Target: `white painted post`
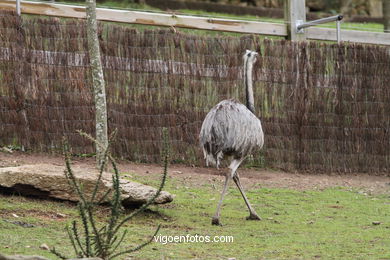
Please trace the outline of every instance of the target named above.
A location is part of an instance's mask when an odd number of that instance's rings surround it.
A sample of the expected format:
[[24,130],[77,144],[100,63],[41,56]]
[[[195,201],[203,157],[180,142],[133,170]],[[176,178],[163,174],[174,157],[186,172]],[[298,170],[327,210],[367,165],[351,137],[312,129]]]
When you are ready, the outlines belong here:
[[21,0],[16,0],[16,11],[18,16],[22,15],[21,14]]
[[337,20],[336,22],[337,30],[337,43],[340,43],[341,41],[341,20]]
[[285,0],[284,5],[284,11],[285,21],[287,25],[287,30],[288,34],[287,38],[293,41],[301,41],[306,40],[306,35],[304,30],[297,30],[297,26],[300,24],[304,23],[306,20],[306,15],[305,0]]

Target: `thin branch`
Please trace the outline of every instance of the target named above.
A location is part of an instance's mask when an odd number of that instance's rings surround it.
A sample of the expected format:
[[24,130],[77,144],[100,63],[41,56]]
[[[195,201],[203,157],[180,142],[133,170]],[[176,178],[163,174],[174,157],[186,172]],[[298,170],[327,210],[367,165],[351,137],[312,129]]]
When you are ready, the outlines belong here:
[[108,228],[108,234],[107,241],[109,244],[113,244],[112,239],[113,237],[116,233],[114,228],[116,224],[120,214],[121,203],[120,196],[121,195],[120,188],[120,183],[119,174],[115,164],[113,162],[114,174],[112,178],[114,191],[113,198],[113,202],[111,206],[111,215],[110,222]]
[[72,224],[72,229],[74,236],[74,238],[77,243],[77,244],[81,251],[82,255],[82,256],[86,256],[86,253],[81,242],[78,232],[77,225],[76,221],[73,221]]
[[[116,240],[116,239],[113,240],[111,245],[112,245],[113,248],[109,254],[112,255],[110,254],[114,253],[123,241],[128,230],[125,230],[122,235],[120,239],[115,246],[114,244]],[[116,236],[115,238],[117,238]]]
[[108,196],[112,190],[113,189],[108,189],[104,194],[97,202],[96,204],[100,204],[103,203]]
[[154,237],[156,236],[160,229],[161,225],[159,225],[154,233],[148,241],[132,249],[126,250],[118,253],[110,257],[109,259],[114,259],[114,258],[119,256],[125,254],[131,253],[137,251],[141,249],[152,242],[153,242]]
[[82,136],[83,136],[97,144],[104,152],[103,155],[99,170],[99,174],[90,200],[92,203],[95,199],[101,180],[106,164],[106,160],[108,156],[109,152],[109,149],[112,143],[111,141],[112,139],[115,135],[115,130],[114,132],[110,137],[107,147],[104,147],[104,145],[99,143],[98,141],[91,136],[86,133],[82,132],[81,130],[77,130],[78,133]]
[[103,245],[102,239],[100,235],[99,231],[96,226],[94,216],[93,218],[93,213],[91,207],[87,207],[88,214],[87,214],[89,222],[90,222],[95,238],[98,250],[99,249],[104,248],[104,243]]
[[[77,249],[73,236],[69,228],[69,226],[66,226],[66,229],[70,240],[73,248],[75,252],[78,257],[81,256],[79,251]],[[74,220],[73,222],[75,222]]]
[[[130,215],[126,217],[119,223],[113,233],[117,233],[120,227],[126,222],[132,218],[136,215],[143,211],[155,201],[155,200],[160,194],[165,184],[167,175],[168,167],[168,161],[169,156],[168,149],[169,149],[167,144],[168,142],[167,140],[164,149],[164,170],[162,180],[158,189],[154,196],[150,199],[148,201],[135,211],[130,214]],[[166,132],[165,135],[167,135]]]
[[80,202],[79,206],[79,210],[80,216],[82,220],[84,231],[85,240],[85,244],[86,250],[85,248],[86,253],[85,257],[90,257],[91,255],[90,235],[89,231],[88,222],[85,210],[81,204]]
[[78,195],[81,201],[86,207],[88,219],[90,223],[96,238],[97,246],[101,249],[103,245],[96,227],[94,218],[93,217],[93,212],[88,202],[85,198],[83,193],[80,188],[79,184],[78,184],[71,168],[70,157],[68,146],[68,144],[65,138],[64,139],[64,148],[65,160],[67,171],[65,171],[66,177],[70,179],[73,185],[71,185],[75,188]]
[[64,142],[63,147],[65,159],[66,168],[65,173],[66,178],[71,181],[72,185],[75,189],[80,199],[83,203],[88,204],[85,202],[87,202],[82,191],[79,185],[71,168],[71,162],[69,150],[67,141],[64,137]]
[[51,248],[53,249],[50,249],[51,254],[52,253],[61,259],[68,259],[68,257],[66,257],[60,253],[55,249],[55,247]]

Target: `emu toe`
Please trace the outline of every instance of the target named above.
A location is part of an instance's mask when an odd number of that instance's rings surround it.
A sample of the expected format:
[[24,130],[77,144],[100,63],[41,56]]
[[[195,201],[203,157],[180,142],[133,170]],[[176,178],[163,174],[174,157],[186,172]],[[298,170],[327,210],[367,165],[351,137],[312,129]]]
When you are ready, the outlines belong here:
[[222,224],[220,222],[219,218],[213,217],[212,220],[212,225],[222,226]]
[[255,213],[256,214],[250,214],[247,218],[246,216],[246,220],[261,220],[261,218]]

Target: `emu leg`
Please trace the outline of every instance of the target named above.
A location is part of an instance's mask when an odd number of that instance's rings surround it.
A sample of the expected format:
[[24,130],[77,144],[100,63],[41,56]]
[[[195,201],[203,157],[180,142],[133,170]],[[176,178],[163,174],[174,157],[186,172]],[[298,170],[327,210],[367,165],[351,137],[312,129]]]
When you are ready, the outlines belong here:
[[225,182],[221,196],[221,198],[218,204],[216,213],[212,219],[212,224],[215,225],[221,225],[220,220],[219,222],[220,215],[220,211],[223,199],[226,193],[228,186],[229,182],[235,174],[236,171],[239,166],[243,160],[243,158],[239,159],[234,159],[229,166],[229,167],[231,170],[230,174],[228,173],[227,172]]
[[230,174],[226,174],[226,177],[224,186],[222,191],[220,200],[217,206],[217,209],[215,214],[213,218],[212,219],[212,225],[221,225],[220,220],[219,222],[220,215],[220,211],[222,203],[228,187],[229,182],[231,178],[231,176]]
[[250,214],[246,219],[249,220],[261,220],[261,219],[257,214],[249,202],[249,201],[246,196],[243,189],[242,185],[241,185],[239,177],[238,172],[235,172],[235,174],[233,177],[233,179],[239,190],[249,210]]

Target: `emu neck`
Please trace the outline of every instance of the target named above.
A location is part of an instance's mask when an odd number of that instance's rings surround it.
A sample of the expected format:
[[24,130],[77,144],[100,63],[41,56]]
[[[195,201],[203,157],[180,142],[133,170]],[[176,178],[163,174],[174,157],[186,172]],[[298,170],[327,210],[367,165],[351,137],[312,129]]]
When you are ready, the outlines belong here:
[[252,77],[253,63],[249,62],[249,59],[247,59],[245,63],[244,72],[244,79],[246,91],[246,105],[249,110],[253,113],[255,113],[254,102],[254,98],[252,82]]

